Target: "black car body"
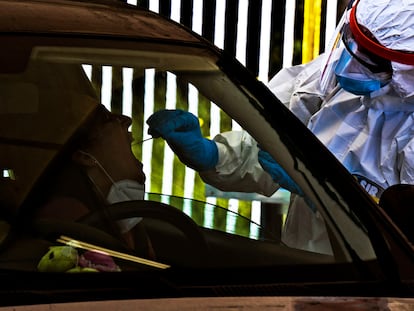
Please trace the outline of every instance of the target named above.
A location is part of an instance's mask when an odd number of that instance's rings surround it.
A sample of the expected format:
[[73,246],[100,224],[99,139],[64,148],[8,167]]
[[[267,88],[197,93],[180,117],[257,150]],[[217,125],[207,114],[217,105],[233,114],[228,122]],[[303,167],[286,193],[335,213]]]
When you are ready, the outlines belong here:
[[[133,309],[151,309],[228,308],[235,306],[262,309],[276,305],[285,307],[322,305],[331,306],[394,306],[414,307],[414,247],[405,234],[310,131],[259,81],[239,62],[183,26],[153,13],[118,1],[38,1],[0,0],[1,67],[0,72],[0,164],[2,171],[0,182],[1,222],[0,271],[1,275],[0,304],[6,309],[19,306],[53,304],[56,309],[64,306],[59,303],[80,302],[72,307],[111,308],[115,305]],[[289,193],[284,192],[271,199],[254,194],[226,193],[205,185],[195,174],[192,197],[185,192],[182,181],[185,168],[177,159],[173,160],[174,173],[164,175],[162,164],[167,146],[161,139],[153,140],[151,149],[145,149],[147,136],[145,123],[149,94],[153,111],[168,108],[167,79],[172,76],[175,82],[175,107],[190,110],[189,89],[197,89],[197,114],[207,125],[213,122],[210,118],[212,107],[220,112],[222,131],[235,121],[275,158],[311,199],[326,221],[334,253],[327,255],[289,248],[282,243],[272,221],[257,223],[246,210],[251,211],[253,202],[261,202],[262,217],[266,206],[277,209],[279,221],[288,202]],[[123,202],[97,208],[79,221],[37,218],[34,213],[50,194],[55,178],[65,166],[63,161],[99,103],[104,101],[102,75],[103,68],[112,68],[111,111],[121,112],[125,80],[121,73],[125,68],[134,69],[130,86],[133,91],[132,112],[133,151],[137,158],[150,157],[151,175],[146,200]],[[38,272],[36,266],[49,247],[66,244],[78,249],[100,249],[112,255],[121,267],[121,272],[79,273]],[[132,217],[143,217],[143,224],[154,245],[157,260],[151,260],[135,250],[128,249],[99,224],[99,209],[105,209],[111,221]],[[237,199],[245,209],[235,213],[229,209],[229,199]],[[174,186],[168,194],[163,189],[163,176],[171,176]],[[214,204],[206,203],[209,190],[217,198]],[[223,223],[236,222],[233,233]],[[154,86],[147,84],[154,74]],[[209,214],[214,220],[206,225]]]

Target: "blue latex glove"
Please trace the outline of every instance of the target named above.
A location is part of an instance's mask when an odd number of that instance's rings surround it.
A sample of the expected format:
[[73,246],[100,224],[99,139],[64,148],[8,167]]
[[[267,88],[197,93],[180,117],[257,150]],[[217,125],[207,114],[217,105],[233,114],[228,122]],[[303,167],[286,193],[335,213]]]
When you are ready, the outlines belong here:
[[303,193],[299,186],[297,185],[285,171],[272,157],[268,152],[259,149],[258,158],[259,162],[264,170],[270,174],[273,180],[277,183],[283,188],[299,195],[303,197]]
[[191,113],[181,110],[161,110],[156,112],[148,118],[147,123],[149,126],[148,133],[155,138],[161,137],[166,140],[168,144],[184,164],[198,171],[202,171],[214,169],[218,161],[218,150],[215,142],[211,140],[204,138],[201,133],[198,118]]

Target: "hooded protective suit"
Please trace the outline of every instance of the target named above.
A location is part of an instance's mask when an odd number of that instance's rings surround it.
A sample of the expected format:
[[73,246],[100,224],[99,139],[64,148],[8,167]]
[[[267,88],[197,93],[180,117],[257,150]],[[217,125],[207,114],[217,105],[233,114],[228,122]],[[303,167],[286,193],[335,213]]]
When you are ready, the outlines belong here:
[[[339,34],[344,40],[330,51],[307,64],[282,69],[269,83],[269,87],[275,94],[327,147],[373,197],[379,198],[384,189],[398,183],[414,184],[414,54],[407,53],[414,49],[414,0],[359,0],[344,16],[344,25],[340,25]],[[278,181],[273,179],[259,164],[257,143],[245,132],[229,132],[217,135],[214,139],[218,152],[218,161],[214,170],[204,171],[199,173],[205,182],[223,190],[256,192],[270,196],[279,186]],[[290,205],[282,240],[291,247],[328,254],[332,253],[322,217],[317,211],[312,211],[300,196],[295,196]],[[334,84],[325,83],[321,86],[321,81],[327,81],[323,71],[327,68],[327,59],[332,62],[330,75],[335,79]],[[345,90],[356,90],[357,95]],[[345,61],[339,66],[343,57]]]
[[[326,56],[322,55],[311,63],[281,70],[269,83],[269,87],[275,94],[329,149],[360,182],[372,196],[379,198],[383,190],[393,184],[414,183],[414,66],[390,60],[393,71],[391,81],[379,89],[364,96],[354,95],[339,87],[334,88],[325,93],[321,90],[320,83],[321,72]],[[381,45],[394,50],[410,51],[414,45],[414,2],[390,0],[368,1],[361,0],[355,7],[355,16],[358,24],[367,27]],[[318,212],[313,214],[300,198],[296,198],[291,204],[282,240],[289,246],[318,252],[329,253],[330,249],[322,220]],[[241,139],[224,133],[214,140],[229,147],[234,153],[227,151],[220,151],[223,147],[219,147],[219,160],[218,171],[221,179],[225,180],[220,163],[233,163],[231,156],[246,158],[250,157],[236,152],[245,149],[238,144],[243,144],[247,139]],[[209,172],[205,178],[208,183],[215,183],[214,179]],[[251,175],[261,176],[260,169]],[[244,171],[237,168],[230,174]],[[264,193],[269,190],[261,188]],[[258,167],[252,164],[251,168]]]

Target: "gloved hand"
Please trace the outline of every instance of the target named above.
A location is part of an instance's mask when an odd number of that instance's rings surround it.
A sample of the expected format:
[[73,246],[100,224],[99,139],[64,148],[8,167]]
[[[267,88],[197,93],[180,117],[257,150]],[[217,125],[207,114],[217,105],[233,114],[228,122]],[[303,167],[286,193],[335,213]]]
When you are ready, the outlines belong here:
[[269,153],[259,148],[258,157],[259,162],[264,170],[270,174],[273,180],[277,183],[283,188],[299,195],[302,196],[304,195],[300,188],[291,178],[285,171],[272,157]]
[[155,138],[161,137],[166,140],[168,144],[184,164],[198,171],[203,171],[213,169],[217,165],[218,159],[218,148],[214,141],[204,138],[201,133],[198,118],[191,113],[181,110],[161,110],[156,112],[148,118],[147,123],[149,126],[148,133]]

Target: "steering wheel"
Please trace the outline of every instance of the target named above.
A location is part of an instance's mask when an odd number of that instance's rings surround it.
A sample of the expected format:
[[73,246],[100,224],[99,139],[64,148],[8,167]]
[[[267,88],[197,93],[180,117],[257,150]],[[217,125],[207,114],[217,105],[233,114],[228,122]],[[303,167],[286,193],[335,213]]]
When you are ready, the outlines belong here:
[[128,249],[120,240],[104,231],[88,225],[71,221],[64,221],[53,219],[36,219],[31,223],[31,227],[35,232],[38,235],[50,241],[57,241],[58,238],[65,236],[80,241],[85,242],[117,251],[124,252],[128,252]]
[[[190,243],[191,249],[191,256],[187,263],[192,264],[196,255],[196,263],[207,254],[208,246],[207,242],[202,232],[199,227],[189,216],[177,209],[169,205],[154,201],[136,200],[138,201],[128,201],[116,203],[105,207],[105,213],[113,220],[119,220],[134,217],[152,218],[156,220],[161,220],[171,225],[181,231]],[[36,219],[31,225],[36,234],[50,241],[55,241],[63,235],[73,239],[103,247],[113,250],[133,255],[139,250],[134,250],[131,254],[131,249],[127,247],[122,240],[98,228],[102,223],[102,211],[94,210],[89,213],[77,222],[69,221],[61,221],[54,219]],[[176,263],[181,263],[186,259],[180,258]],[[138,233],[142,233],[146,234],[146,230],[142,230]],[[168,254],[168,258],[174,260]],[[173,258],[176,255],[172,254]]]
[[[189,240],[193,247],[197,250],[206,250],[208,246],[207,242],[199,227],[192,218],[179,210],[167,204],[155,201],[143,200],[134,200],[115,203],[107,206],[105,211],[111,219],[118,220],[135,217],[151,218],[161,220],[172,225],[181,231]],[[100,211],[94,210],[96,211],[92,211],[81,219],[81,223],[91,225],[98,225],[101,218]]]

